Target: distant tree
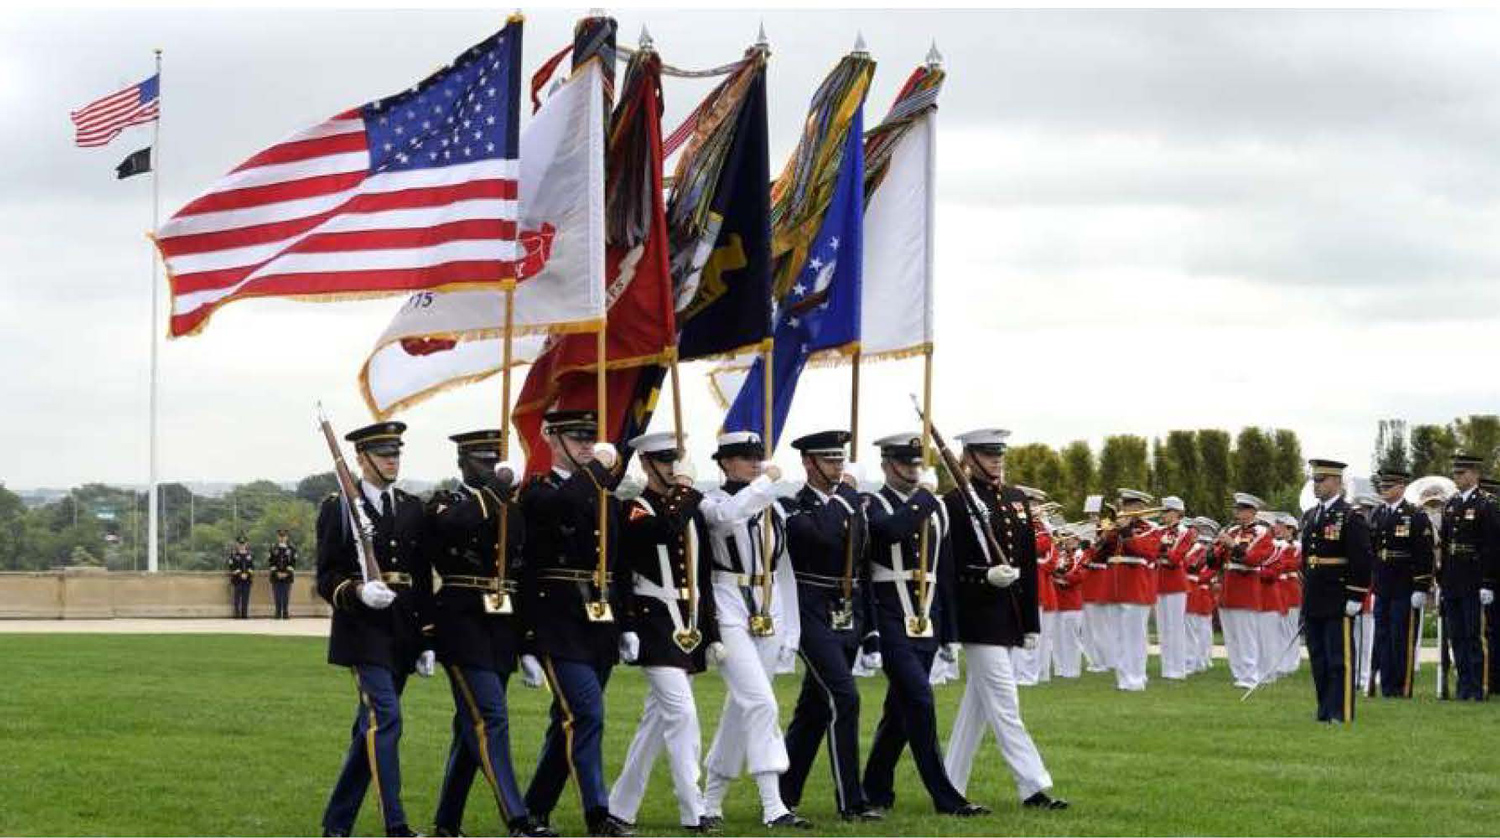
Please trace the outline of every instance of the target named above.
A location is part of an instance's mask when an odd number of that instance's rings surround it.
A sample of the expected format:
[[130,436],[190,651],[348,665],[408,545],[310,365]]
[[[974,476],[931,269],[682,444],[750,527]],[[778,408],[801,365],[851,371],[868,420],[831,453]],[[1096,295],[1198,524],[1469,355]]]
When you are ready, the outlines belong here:
[[306,476],[299,481],[295,490],[295,496],[315,505],[321,502],[328,494],[338,491],[337,477],[333,471],[329,471]]
[[1260,428],[1248,427],[1241,430],[1237,437],[1233,457],[1232,474],[1236,490],[1248,492],[1265,500],[1276,488],[1276,477],[1274,461],[1274,449],[1270,437]]
[[1165,451],[1160,437],[1155,437],[1151,442],[1151,447],[1149,479],[1147,490],[1159,497],[1172,493],[1171,484],[1170,470],[1165,460]]
[[1485,474],[1493,474],[1497,462],[1500,458],[1500,415],[1490,414],[1478,414],[1455,419],[1452,425],[1453,434],[1461,451],[1485,458]]
[[1439,425],[1424,424],[1413,426],[1410,431],[1410,447],[1411,469],[1414,475],[1418,477],[1436,474],[1447,475],[1451,469],[1451,458],[1457,447],[1457,441],[1451,428]]
[[1059,503],[1063,504],[1070,519],[1082,518],[1082,508],[1085,497],[1096,489],[1096,479],[1094,455],[1087,442],[1078,439],[1070,443],[1063,448],[1060,455],[1061,477],[1061,487],[1056,497]]
[[1006,482],[1015,485],[1023,485],[1043,490],[1049,493],[1057,490],[1061,481],[1062,465],[1058,454],[1049,446],[1038,442],[1009,448],[1006,453]]
[[1099,484],[1107,495],[1121,488],[1143,489],[1149,485],[1148,444],[1144,437],[1129,435],[1113,435],[1106,438],[1100,455],[1099,466]]
[[1174,430],[1168,432],[1162,451],[1162,469],[1164,473],[1160,479],[1162,493],[1176,495],[1182,498],[1192,514],[1199,514],[1200,510],[1209,508],[1209,501],[1203,497],[1201,467],[1195,432],[1188,430]]
[[1378,473],[1389,469],[1406,470],[1410,464],[1407,441],[1408,433],[1407,421],[1400,419],[1379,420],[1374,450],[1372,456],[1372,473]]
[[1305,480],[1305,465],[1299,439],[1295,431],[1287,429],[1275,429],[1273,437],[1273,469],[1276,491],[1294,488],[1299,492]]
[[1199,472],[1199,499],[1197,503],[1200,514],[1209,516],[1221,522],[1226,521],[1231,505],[1231,494],[1235,489],[1231,480],[1230,436],[1227,431],[1216,429],[1200,429],[1197,433]]
[[315,533],[316,507],[298,497],[275,501],[268,505],[261,516],[250,526],[248,534],[257,566],[264,566],[271,546],[276,543],[276,533],[281,529],[288,530],[290,540],[298,549],[300,566],[311,567],[315,556]]
[[18,570],[25,529],[26,508],[20,496],[10,491],[0,481],[0,568],[11,570]]

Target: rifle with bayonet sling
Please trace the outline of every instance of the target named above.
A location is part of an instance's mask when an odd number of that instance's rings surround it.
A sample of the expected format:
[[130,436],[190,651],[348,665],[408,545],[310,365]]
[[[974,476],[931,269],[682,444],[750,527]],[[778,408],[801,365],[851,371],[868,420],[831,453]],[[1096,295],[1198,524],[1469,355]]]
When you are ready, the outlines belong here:
[[[1013,564],[998,542],[991,523],[989,510],[982,501],[958,459],[947,446],[943,437],[934,424],[929,422],[932,438],[938,450],[945,467],[958,489],[969,515],[976,523],[990,553],[998,559],[998,563],[1009,566]],[[913,394],[912,399],[919,418],[927,421],[920,406]]]
[[373,541],[374,528],[359,503],[360,496],[358,487],[344,459],[343,454],[327,416],[319,402],[318,407],[319,425],[330,451],[334,464],[334,469],[344,508],[348,511],[349,524],[354,535],[355,546],[363,581],[380,580],[381,574],[375,556]]

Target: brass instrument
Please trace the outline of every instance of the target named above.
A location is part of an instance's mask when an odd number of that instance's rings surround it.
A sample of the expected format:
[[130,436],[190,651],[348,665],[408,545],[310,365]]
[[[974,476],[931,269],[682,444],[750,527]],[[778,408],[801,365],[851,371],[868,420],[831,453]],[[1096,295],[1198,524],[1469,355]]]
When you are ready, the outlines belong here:
[[1163,507],[1152,507],[1138,510],[1124,511],[1116,510],[1113,506],[1106,504],[1097,526],[1101,532],[1107,532],[1116,529],[1120,526],[1119,520],[1129,518],[1149,518],[1161,515],[1167,510]]

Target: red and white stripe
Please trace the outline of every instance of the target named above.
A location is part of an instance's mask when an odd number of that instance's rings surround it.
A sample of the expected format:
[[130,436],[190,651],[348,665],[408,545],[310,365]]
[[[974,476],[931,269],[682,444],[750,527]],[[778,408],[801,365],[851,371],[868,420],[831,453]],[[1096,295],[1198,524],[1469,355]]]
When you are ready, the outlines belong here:
[[140,85],[132,85],[123,90],[94,102],[69,114],[75,128],[75,145],[82,147],[96,147],[105,145],[125,129],[134,125],[148,123],[157,119],[159,114],[159,96],[144,104],[140,102]]
[[161,229],[156,241],[168,268],[173,294],[170,332],[174,337],[198,331],[216,308],[232,300],[258,296],[329,297],[382,294],[471,283],[493,283],[515,275],[518,176],[517,160],[488,160],[433,168],[372,174],[363,122],[354,111],[293,136],[249,159],[176,214]]

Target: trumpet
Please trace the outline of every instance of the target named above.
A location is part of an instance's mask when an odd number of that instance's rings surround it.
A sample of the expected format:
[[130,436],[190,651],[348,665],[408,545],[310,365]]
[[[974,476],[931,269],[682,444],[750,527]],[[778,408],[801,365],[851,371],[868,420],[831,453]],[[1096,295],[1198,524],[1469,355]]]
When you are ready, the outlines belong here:
[[1106,505],[1097,527],[1102,531],[1108,531],[1118,528],[1120,520],[1130,518],[1150,518],[1161,515],[1167,510],[1163,507],[1152,507],[1138,510],[1124,511],[1117,510],[1112,506]]

